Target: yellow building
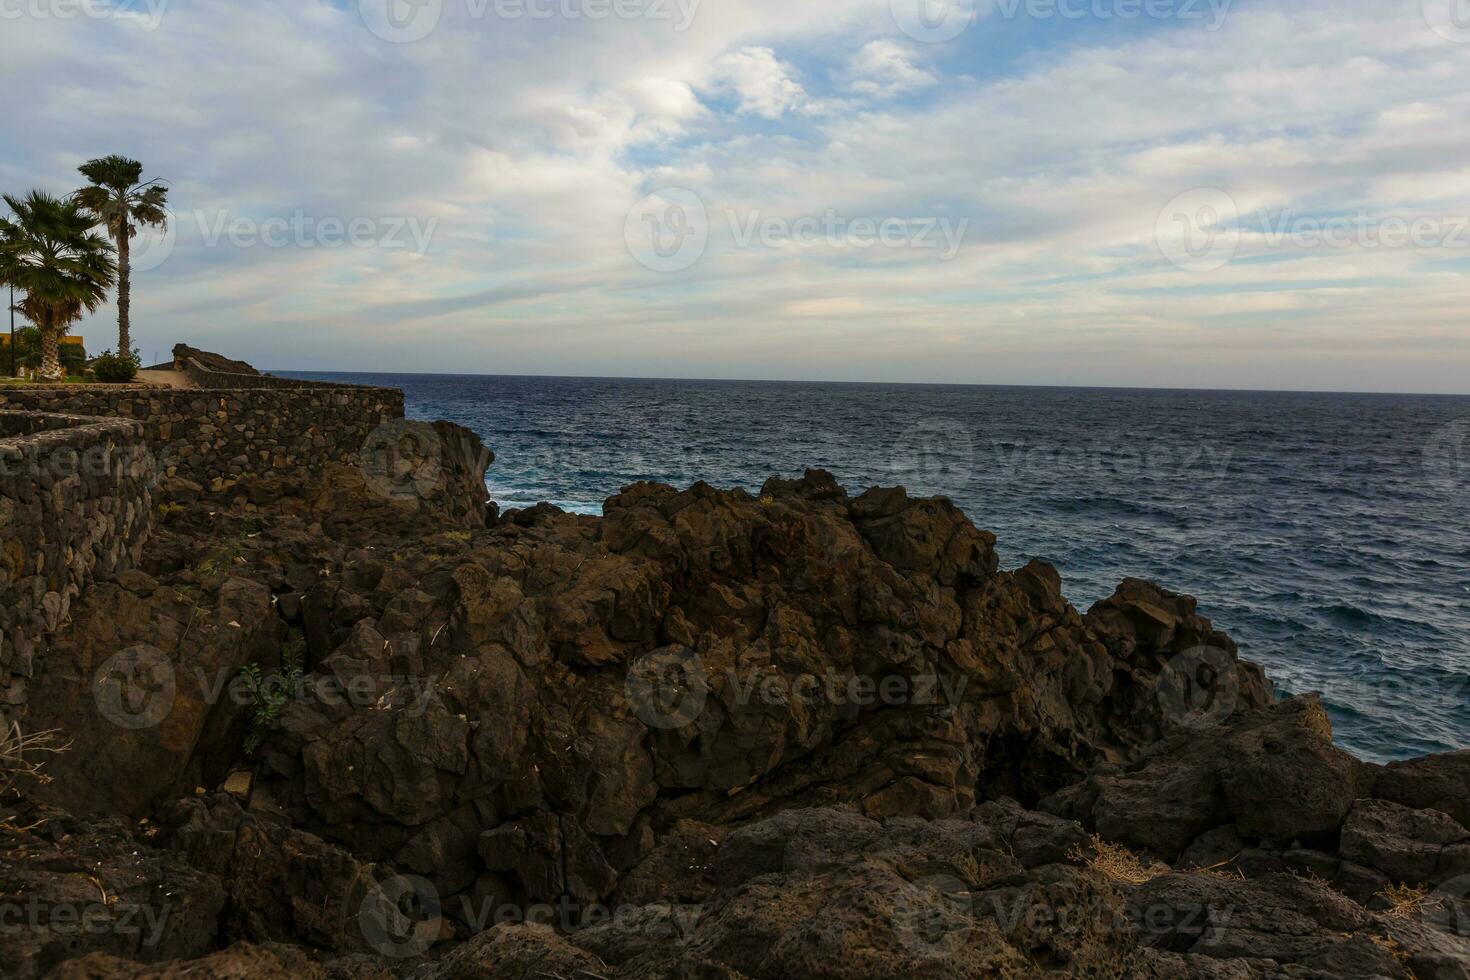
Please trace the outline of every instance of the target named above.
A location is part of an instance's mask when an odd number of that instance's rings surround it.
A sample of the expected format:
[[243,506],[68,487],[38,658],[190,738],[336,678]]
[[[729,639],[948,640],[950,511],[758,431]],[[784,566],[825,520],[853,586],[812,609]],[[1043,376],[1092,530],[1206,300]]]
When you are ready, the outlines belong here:
[[[76,345],[85,347],[84,341],[84,337],[71,335],[66,335],[61,338],[60,343],[63,345]],[[10,336],[8,332],[0,332],[0,350],[7,349],[10,343]]]

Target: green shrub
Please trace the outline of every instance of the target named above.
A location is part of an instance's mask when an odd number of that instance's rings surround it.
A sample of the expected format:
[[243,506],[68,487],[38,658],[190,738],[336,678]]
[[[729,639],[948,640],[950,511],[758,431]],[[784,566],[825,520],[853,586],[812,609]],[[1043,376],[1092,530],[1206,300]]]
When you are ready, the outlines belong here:
[[134,380],[140,367],[140,359],[136,352],[128,354],[113,354],[110,350],[102,353],[92,363],[93,370],[98,381],[111,384],[127,383]]
[[282,710],[302,683],[305,640],[298,638],[283,645],[280,672],[274,675],[264,675],[259,664],[253,662],[242,667],[239,676],[243,679],[248,697],[253,710],[244,746],[246,755],[254,756],[276,723]]

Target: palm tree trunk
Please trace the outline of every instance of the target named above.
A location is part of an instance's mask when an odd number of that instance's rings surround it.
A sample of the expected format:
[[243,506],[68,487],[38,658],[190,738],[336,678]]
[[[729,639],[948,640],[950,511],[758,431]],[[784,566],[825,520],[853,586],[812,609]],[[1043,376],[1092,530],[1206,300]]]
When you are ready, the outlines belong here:
[[48,322],[38,324],[41,340],[41,350],[42,356],[39,376],[42,381],[60,381],[64,379],[64,374],[59,361],[59,347],[60,331],[53,325]]
[[130,229],[125,223],[118,240],[118,292],[117,296],[119,327],[119,340],[118,355],[128,356],[132,350],[130,330]]

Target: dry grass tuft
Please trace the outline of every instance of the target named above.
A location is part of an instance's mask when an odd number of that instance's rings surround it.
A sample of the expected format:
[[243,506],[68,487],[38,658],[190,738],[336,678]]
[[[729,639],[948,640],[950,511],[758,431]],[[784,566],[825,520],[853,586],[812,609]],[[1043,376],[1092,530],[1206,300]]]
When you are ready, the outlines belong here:
[[1157,862],[1146,863],[1144,858],[1124,846],[1106,841],[1098,835],[1093,835],[1091,840],[1092,854],[1081,848],[1074,849],[1069,857],[1084,864],[1090,869],[1112,880],[1129,884],[1141,884],[1170,873],[1172,869],[1167,865]]
[[1290,868],[1287,872],[1299,879],[1324,888],[1333,888],[1332,883],[1310,868],[1304,869]]
[[1369,935],[1368,939],[1395,959],[1402,967],[1406,980],[1418,980],[1417,974],[1408,965],[1411,959],[1410,954],[1401,946],[1397,940],[1390,936]]
[[1383,898],[1390,906],[1385,913],[1388,917],[1403,919],[1417,915],[1431,905],[1428,891],[1422,887],[1416,887],[1402,884],[1390,886],[1377,893],[1375,897]]
[[59,729],[25,733],[18,722],[13,722],[0,738],[0,796],[8,792],[24,777],[43,784],[51,780],[43,772],[45,761],[26,757],[38,754],[59,754],[68,750],[71,742],[62,742]]
[[1237,867],[1230,866],[1234,858],[1230,858],[1207,867],[1200,867],[1189,869],[1193,873],[1233,880],[1247,880],[1244,872]]

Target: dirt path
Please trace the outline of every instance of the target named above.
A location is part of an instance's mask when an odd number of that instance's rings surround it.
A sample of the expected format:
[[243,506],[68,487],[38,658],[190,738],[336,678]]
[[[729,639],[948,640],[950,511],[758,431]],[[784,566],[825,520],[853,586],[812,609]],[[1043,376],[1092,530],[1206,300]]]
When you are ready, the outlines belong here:
[[148,369],[139,371],[137,375],[137,380],[143,383],[156,384],[183,389],[195,389],[199,387],[183,372],[171,370]]

